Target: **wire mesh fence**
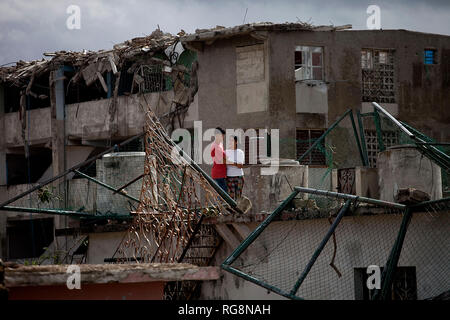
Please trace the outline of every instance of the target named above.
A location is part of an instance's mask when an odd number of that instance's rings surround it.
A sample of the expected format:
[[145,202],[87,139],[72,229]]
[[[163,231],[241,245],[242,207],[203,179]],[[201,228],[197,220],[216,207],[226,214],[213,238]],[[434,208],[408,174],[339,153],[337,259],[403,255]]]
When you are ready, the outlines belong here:
[[[190,159],[184,157],[177,148],[151,109],[148,106],[143,110],[147,110],[146,115],[145,164],[139,206],[133,213],[133,220],[125,240],[118,246],[117,255],[126,262],[130,258],[136,261],[147,262],[179,262],[190,240],[195,234],[196,227],[201,221],[202,216],[215,216],[232,213],[236,203],[231,199],[226,200],[228,196],[210,179],[210,181]],[[193,257],[187,254],[186,258]]]
[[[363,135],[363,146],[366,150],[370,166],[376,167],[377,156],[379,152],[394,146],[408,145],[416,148],[421,152],[423,156],[428,158],[442,168],[439,175],[442,182],[442,192],[444,197],[450,196],[450,167],[449,163],[450,155],[450,145],[444,143],[440,143],[404,122],[399,123],[414,136],[414,139],[410,136],[396,124],[393,122],[392,118],[387,116],[385,113],[379,112],[374,108],[374,112],[367,113],[362,115],[361,123]],[[418,142],[419,138],[422,142]]]
[[[296,148],[296,157],[300,164],[309,165],[309,187],[325,190],[331,190],[332,186],[332,175],[333,169],[347,169],[365,165],[362,146],[360,142],[357,130],[357,126],[351,110],[348,110],[335,121],[327,130],[323,129],[297,129],[295,142]],[[288,139],[280,139],[280,148],[286,148],[291,141]]]
[[[48,184],[18,185],[14,186],[12,192],[19,194],[23,192],[32,191],[10,203],[3,210],[7,210],[9,206],[12,212],[22,208],[32,209],[24,212],[67,215],[73,218],[114,218],[127,215],[138,206],[141,183],[137,180],[133,183],[118,191],[124,184],[142,174],[144,165],[145,152],[121,152],[120,148],[113,152],[106,154],[99,158],[88,162],[85,166],[76,170],[70,171]],[[34,187],[37,190],[31,191]]]
[[[398,204],[394,206],[381,202],[377,204],[365,202],[364,198],[350,198],[347,211],[345,199],[323,194],[308,194],[307,199],[295,198],[290,206],[276,214],[273,221],[263,223],[241,245],[223,264],[224,269],[275,292],[290,298],[346,300],[373,298],[376,291],[367,289],[367,267],[374,265],[383,269],[390,256],[404,217],[406,207]],[[449,259],[448,250],[450,239],[445,230],[450,218],[448,210],[440,213],[414,213],[404,244],[398,266],[395,270],[392,286],[387,294],[388,298],[400,299],[411,298],[426,299],[449,289],[448,272]],[[249,244],[250,237],[257,237]],[[435,230],[433,234],[427,237],[431,230]]]

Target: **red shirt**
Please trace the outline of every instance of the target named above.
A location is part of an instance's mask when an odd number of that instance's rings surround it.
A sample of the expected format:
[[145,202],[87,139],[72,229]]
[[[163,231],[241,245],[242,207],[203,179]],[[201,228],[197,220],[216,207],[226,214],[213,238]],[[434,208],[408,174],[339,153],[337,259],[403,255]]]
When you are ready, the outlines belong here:
[[214,142],[213,142],[211,146],[211,156],[213,160],[213,165],[211,173],[212,178],[215,179],[226,178],[227,176],[227,171],[225,158],[225,154],[222,143],[218,144]]

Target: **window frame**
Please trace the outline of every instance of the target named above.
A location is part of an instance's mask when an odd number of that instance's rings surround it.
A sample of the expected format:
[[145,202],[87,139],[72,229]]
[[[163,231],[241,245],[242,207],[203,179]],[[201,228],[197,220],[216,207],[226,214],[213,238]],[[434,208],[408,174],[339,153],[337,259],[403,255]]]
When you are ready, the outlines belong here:
[[[296,45],[294,49],[294,76],[296,82],[325,82],[324,59],[324,54],[325,50],[324,46],[316,45],[307,45],[303,44],[301,45]],[[298,70],[303,67],[307,69],[306,74],[309,74],[311,78],[307,79],[297,79],[296,74]],[[313,53],[318,53],[313,50],[320,49],[320,66],[313,64]],[[295,55],[298,51],[302,53],[302,63],[298,64],[296,61]],[[315,75],[314,69],[321,69],[320,75],[321,79],[314,79],[314,73]],[[306,52],[308,56],[306,59],[304,57]],[[308,48],[308,50],[302,50],[302,48]]]
[[[311,131],[320,131],[321,133],[318,137],[318,138],[322,135],[324,134],[327,129],[325,128],[296,128],[296,133],[295,138],[296,144],[296,159],[299,159],[302,154],[304,154],[304,152],[301,154],[298,153],[298,145],[299,143],[297,138],[298,136],[298,132],[301,131],[308,131],[308,146],[305,151],[309,149],[312,145],[315,142],[311,142]],[[327,163],[326,156],[325,154],[321,155],[323,158],[323,163],[312,163],[313,159],[312,156],[315,151],[314,149],[309,155],[309,159],[308,160],[304,160],[299,164],[303,165],[307,165],[311,167],[327,167]],[[323,140],[322,145],[325,149],[325,140]],[[305,162],[308,161],[308,163]]]
[[[437,52],[439,51],[435,48],[425,48],[423,51],[423,64],[427,66],[437,65],[438,63],[437,56],[438,58]],[[430,58],[428,57],[427,56],[427,52],[432,52],[433,54],[432,59],[432,63],[427,63],[427,58]]]
[[[360,63],[361,73],[361,98],[362,102],[371,102],[375,101],[381,103],[397,103],[398,100],[396,86],[396,61],[395,56],[396,50],[393,48],[373,48],[363,47],[360,51],[361,65]],[[385,53],[384,58],[380,59],[380,53]],[[378,92],[379,94],[375,96],[374,92]],[[392,89],[388,88],[390,85]]]

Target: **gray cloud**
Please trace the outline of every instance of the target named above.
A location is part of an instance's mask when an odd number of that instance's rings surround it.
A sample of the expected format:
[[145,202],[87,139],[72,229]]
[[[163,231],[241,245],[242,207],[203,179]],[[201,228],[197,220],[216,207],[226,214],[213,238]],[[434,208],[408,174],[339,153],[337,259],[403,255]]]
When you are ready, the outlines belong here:
[[[194,32],[196,28],[209,28],[217,25],[230,26],[242,24],[247,7],[248,11],[245,22],[271,21],[276,22],[294,22],[298,19],[319,25],[324,24],[352,24],[354,29],[366,29],[366,9],[369,4],[378,4],[381,9],[381,23],[383,29],[403,29],[444,34],[450,34],[450,1],[438,0],[425,2],[416,0],[387,1],[383,0],[365,1],[354,0],[342,1],[294,1],[290,0],[278,1],[258,1],[244,0],[216,1],[196,0],[192,1],[180,0],[165,2],[161,1],[71,0],[52,1],[48,0],[33,1],[25,0],[3,0],[0,4],[0,64],[21,60],[41,59],[43,52],[56,50],[109,49],[115,44],[131,38],[149,34],[159,25],[163,31],[177,33],[181,28],[188,32]],[[65,9],[71,4],[79,5],[81,9],[81,30],[67,30],[66,25],[67,14]]]

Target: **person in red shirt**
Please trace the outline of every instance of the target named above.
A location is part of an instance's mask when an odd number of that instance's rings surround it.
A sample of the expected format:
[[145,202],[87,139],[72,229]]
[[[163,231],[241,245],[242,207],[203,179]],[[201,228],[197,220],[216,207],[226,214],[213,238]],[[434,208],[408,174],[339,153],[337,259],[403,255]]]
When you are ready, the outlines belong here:
[[223,147],[223,143],[225,134],[225,131],[221,128],[217,126],[215,135],[215,139],[211,146],[211,156],[213,160],[213,165],[211,173],[212,177],[221,188],[227,193],[227,186],[226,182],[227,174],[226,158],[226,154]]

